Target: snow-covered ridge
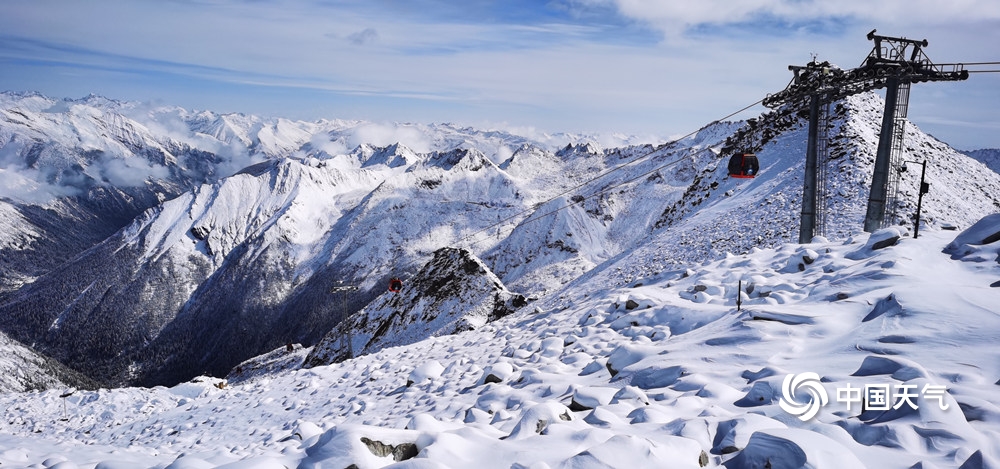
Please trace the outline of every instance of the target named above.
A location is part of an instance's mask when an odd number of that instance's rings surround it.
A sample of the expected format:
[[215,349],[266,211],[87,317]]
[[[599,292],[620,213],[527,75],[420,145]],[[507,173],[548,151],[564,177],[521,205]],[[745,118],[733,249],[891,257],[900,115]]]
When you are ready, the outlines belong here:
[[310,367],[324,365],[377,351],[387,347],[411,344],[432,337],[478,329],[527,305],[526,297],[508,291],[497,276],[479,259],[465,249],[443,248],[435,252],[432,259],[397,291],[385,292],[360,311],[342,321],[320,341],[306,359],[305,364]]
[[979,149],[981,150],[965,151],[963,153],[981,162],[991,169],[995,172],[1000,173],[1000,149]]
[[0,350],[4,351],[0,357],[0,393],[14,393],[73,388],[95,389],[98,384],[85,376],[66,367],[53,359],[40,355],[36,352],[11,339],[0,331]]

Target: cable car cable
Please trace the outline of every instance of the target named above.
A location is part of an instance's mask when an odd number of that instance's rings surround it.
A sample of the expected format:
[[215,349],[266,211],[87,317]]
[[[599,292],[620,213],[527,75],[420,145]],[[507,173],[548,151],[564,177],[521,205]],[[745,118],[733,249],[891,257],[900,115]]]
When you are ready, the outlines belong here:
[[[543,206],[561,197],[588,185],[607,175],[620,170],[652,155],[664,147],[675,144],[697,133],[702,129],[698,129],[671,141],[665,143],[654,150],[641,155],[620,165],[606,170],[601,173],[542,202],[535,206]],[[530,216],[519,223],[520,225],[543,218],[580,203],[594,196],[605,193],[609,190],[634,181],[639,178],[668,167],[681,161],[680,159],[670,163],[660,166],[631,179],[605,188],[559,208],[538,216]],[[482,233],[501,226],[505,223],[534,211],[536,209],[526,209],[458,239],[457,244],[461,244]],[[731,113],[708,123],[705,127],[722,121],[745,111],[763,102],[766,97]],[[939,63],[938,66],[973,65],[1000,65],[1000,62],[969,62],[965,63]],[[968,70],[969,73],[1000,73],[1000,70]],[[711,148],[711,147],[697,151],[694,155]],[[472,245],[478,244],[479,241],[472,241]]]
[[[720,122],[743,112],[756,106],[762,102],[763,98],[755,102],[725,116],[710,122],[701,128],[664,144],[649,152],[640,155],[620,165],[606,170],[590,179],[547,199],[536,206],[543,206],[563,196],[575,191],[596,181],[611,173],[615,172],[649,157],[667,146],[675,144],[696,134],[707,126]],[[529,217],[521,221],[520,224],[528,223],[575,205],[596,195],[602,194],[609,190],[631,182],[637,179],[675,164],[679,163],[682,159],[678,159],[649,171],[629,180],[610,186],[583,198],[576,202],[572,202],[564,206],[536,217]],[[456,242],[460,244],[479,234],[500,226],[509,221],[534,211],[536,209],[526,209],[465,236]],[[697,155],[713,147],[709,147],[693,153]],[[474,240],[472,246],[478,243]]]

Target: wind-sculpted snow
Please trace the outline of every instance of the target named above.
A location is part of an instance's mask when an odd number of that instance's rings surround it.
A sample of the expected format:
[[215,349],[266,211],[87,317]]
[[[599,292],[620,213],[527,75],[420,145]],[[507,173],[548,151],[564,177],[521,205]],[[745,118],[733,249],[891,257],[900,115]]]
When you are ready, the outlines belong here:
[[[78,391],[64,398],[62,390],[0,396],[0,464],[15,466],[71,464],[81,467],[357,467],[361,468],[660,467],[804,467],[827,468],[993,467],[1000,463],[1000,400],[997,393],[1000,357],[995,345],[1000,326],[995,307],[1000,264],[957,260],[943,250],[959,233],[928,229],[917,240],[906,236],[878,250],[869,236],[760,250],[638,278],[629,286],[615,287],[593,276],[515,313],[472,330],[434,337],[313,368],[289,371],[282,366],[230,385],[206,377],[172,387]],[[806,422],[782,409],[781,399],[802,399],[782,394],[787,375],[818,375],[814,384],[830,399]],[[845,391],[867,386],[888,386],[889,410],[866,408]],[[264,362],[298,361],[303,350],[275,351]],[[638,264],[647,260],[638,251],[616,262]]]

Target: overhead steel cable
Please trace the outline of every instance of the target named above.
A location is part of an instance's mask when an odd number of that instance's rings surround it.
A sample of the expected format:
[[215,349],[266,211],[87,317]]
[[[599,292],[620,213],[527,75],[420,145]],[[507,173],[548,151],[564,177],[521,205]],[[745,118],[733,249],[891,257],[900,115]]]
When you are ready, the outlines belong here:
[[936,65],[943,66],[951,66],[960,65],[968,66],[991,65],[1000,65],[1000,62],[964,62],[960,63],[939,63]]
[[[665,147],[675,144],[698,133],[702,129],[698,129],[657,147],[653,150],[642,154],[620,165],[610,168],[591,178],[575,186],[565,190],[534,206],[542,207],[561,197],[576,191],[612,173],[616,172],[641,161],[651,156]],[[579,198],[557,209],[535,216],[530,216],[519,223],[522,225],[545,217],[580,203],[597,195],[605,193],[609,190],[634,181],[640,178],[681,162],[683,157],[669,163],[659,166],[636,177],[604,188],[588,196]],[[537,208],[523,210],[465,236],[458,240],[456,244],[462,244],[480,234],[501,226],[524,215],[534,212]],[[725,120],[761,104],[762,99],[740,109],[708,123],[705,127]],[[708,147],[693,153],[696,155],[712,147]],[[470,245],[475,245],[478,241],[473,240]]]
[[[1000,66],[1000,62],[966,62],[962,63],[942,63],[937,65],[941,67],[954,67],[959,66],[963,67],[978,66]],[[1000,69],[992,70],[982,70],[966,69],[967,72],[971,74],[974,73],[996,73],[1000,72]]]

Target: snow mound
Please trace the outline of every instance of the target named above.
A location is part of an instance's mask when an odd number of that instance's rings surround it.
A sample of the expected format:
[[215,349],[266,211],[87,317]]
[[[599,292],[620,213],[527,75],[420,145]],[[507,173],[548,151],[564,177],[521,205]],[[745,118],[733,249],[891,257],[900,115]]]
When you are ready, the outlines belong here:
[[1000,223],[1000,212],[986,216],[961,233],[950,243],[946,246],[943,252],[951,255],[953,259],[959,259],[972,262],[986,262],[993,261],[1000,262]]

